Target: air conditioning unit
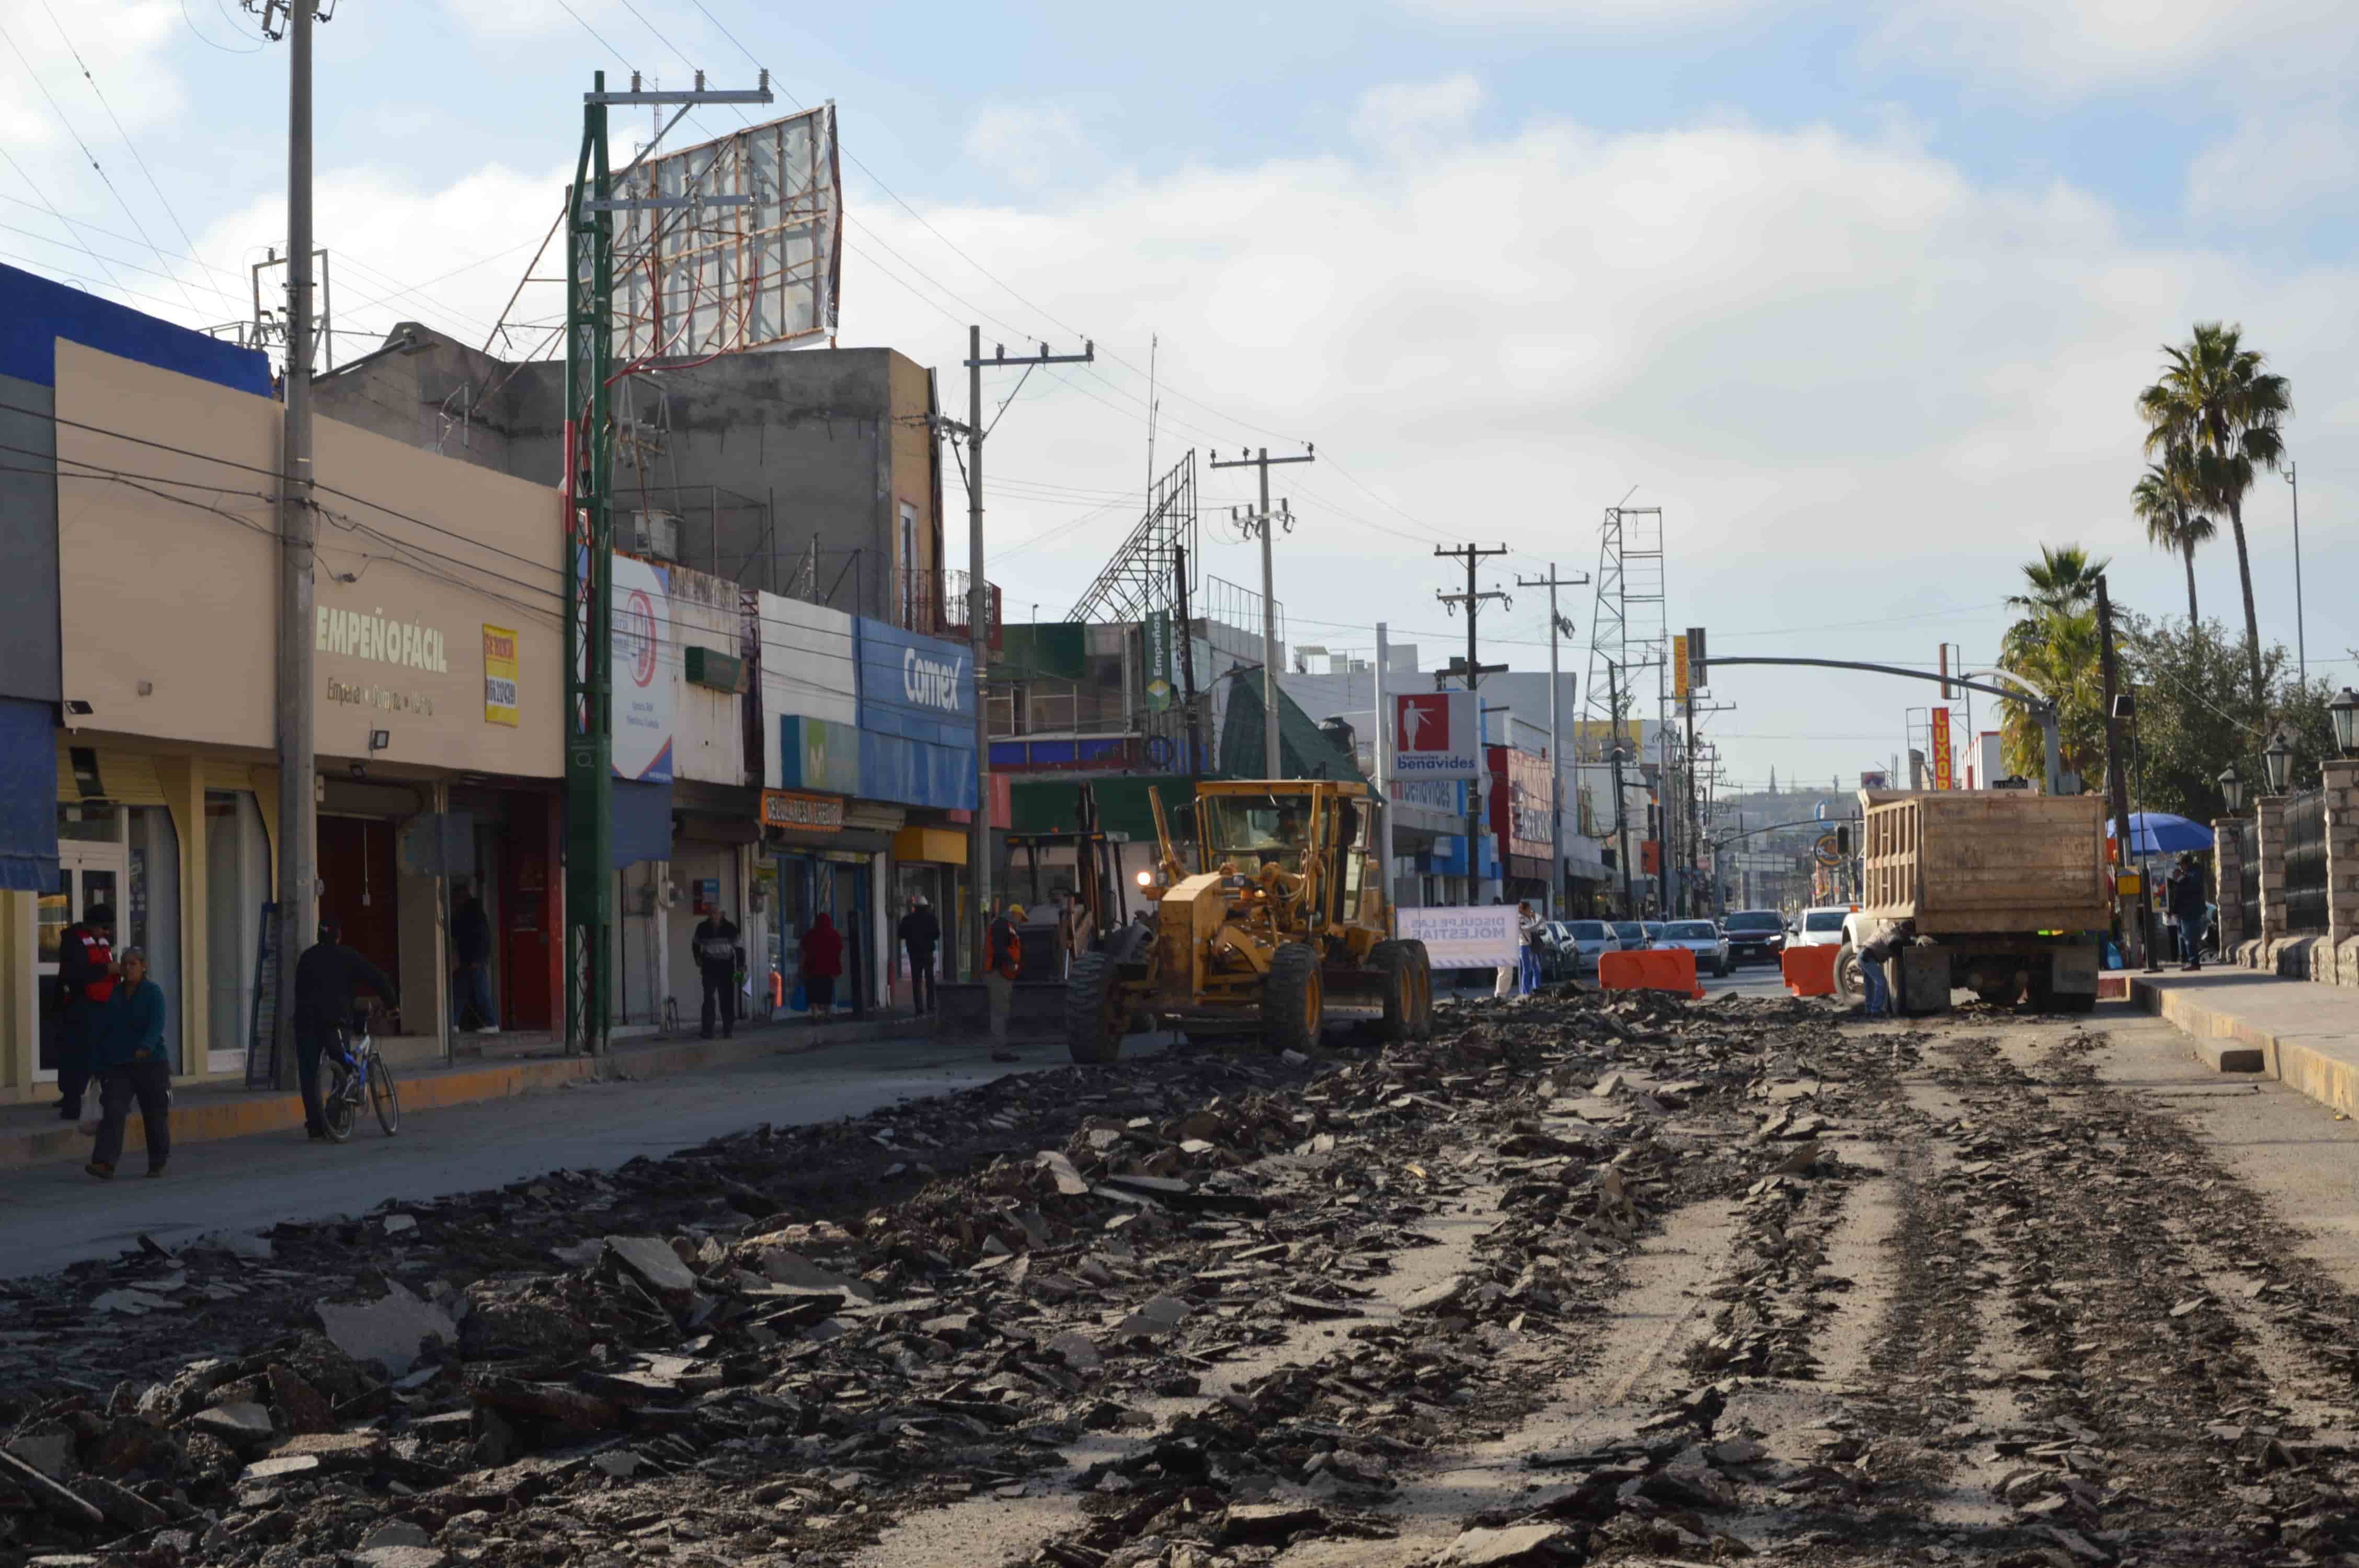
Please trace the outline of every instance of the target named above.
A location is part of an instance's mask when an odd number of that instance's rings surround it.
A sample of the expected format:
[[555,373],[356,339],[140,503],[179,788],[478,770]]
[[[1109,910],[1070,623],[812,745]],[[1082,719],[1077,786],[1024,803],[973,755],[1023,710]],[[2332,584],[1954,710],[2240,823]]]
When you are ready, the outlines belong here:
[[670,561],[679,561],[679,519],[676,514],[656,509],[632,512],[632,552],[638,555]]

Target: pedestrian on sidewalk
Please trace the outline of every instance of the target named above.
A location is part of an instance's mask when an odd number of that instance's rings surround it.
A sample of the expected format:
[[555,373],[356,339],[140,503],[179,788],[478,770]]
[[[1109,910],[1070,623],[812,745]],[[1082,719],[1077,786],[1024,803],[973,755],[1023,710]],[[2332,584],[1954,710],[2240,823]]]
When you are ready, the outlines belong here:
[[810,1015],[815,1018],[832,1015],[837,980],[842,972],[843,940],[842,933],[835,928],[831,914],[821,911],[800,940],[800,975]]
[[398,989],[367,957],[342,944],[340,922],[323,917],[319,925],[320,940],[299,957],[295,975],[293,1023],[307,1134],[314,1141],[328,1141],[320,1082],[321,1058],[332,1049],[349,1065],[351,1061],[342,1043],[357,989],[365,987],[397,1008],[399,1003]]
[[1538,989],[1539,978],[1537,944],[1541,924],[1529,903],[1525,901],[1518,903],[1519,961],[1518,985],[1519,994],[1531,995]]
[[1007,1044],[1014,984],[1021,969],[1022,944],[1018,927],[1027,914],[1021,904],[1010,904],[989,925],[984,980],[988,1002],[991,1061],[1010,1063],[1018,1059]]
[[2166,905],[2178,928],[2183,971],[2200,971],[2203,930],[2209,903],[2203,873],[2191,852],[2182,852],[2166,880]]
[[58,1059],[59,1110],[61,1120],[80,1121],[83,1097],[92,1076],[91,1057],[100,1013],[109,999],[121,971],[113,949],[115,918],[113,907],[103,903],[89,905],[81,920],[68,925],[60,938],[56,982],[60,1007]]
[[694,929],[691,941],[701,985],[701,1037],[709,1040],[713,1037],[717,1016],[723,1038],[733,1038],[738,1010],[738,978],[745,963],[739,928],[724,911],[715,906]]
[[923,893],[912,894],[908,911],[898,924],[897,935],[904,949],[908,967],[914,1010],[919,1017],[933,1012],[936,1001],[935,984],[936,955],[940,935],[939,922]]
[[462,879],[452,916],[451,937],[458,966],[452,992],[451,1025],[454,1032],[462,1030],[465,1010],[472,1006],[478,1021],[477,1033],[498,1034],[497,1015],[490,987],[493,935],[488,915],[473,879]]
[[119,958],[121,978],[99,1012],[92,1036],[91,1065],[100,1087],[101,1119],[88,1173],[112,1180],[121,1155],[130,1110],[135,1101],[142,1117],[147,1160],[146,1176],[162,1177],[169,1153],[170,1066],[164,1043],[166,1007],[161,989],[147,978],[147,956],[141,947],[125,948]]

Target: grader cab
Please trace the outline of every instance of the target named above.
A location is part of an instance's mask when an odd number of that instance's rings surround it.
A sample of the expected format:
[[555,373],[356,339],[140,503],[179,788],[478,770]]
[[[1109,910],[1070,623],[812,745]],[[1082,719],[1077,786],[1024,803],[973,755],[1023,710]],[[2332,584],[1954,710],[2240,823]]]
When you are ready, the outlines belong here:
[[1294,781],[1204,783],[1195,802],[1194,871],[1183,865],[1157,796],[1158,870],[1140,875],[1141,893],[1154,910],[1150,939],[1127,955],[1090,954],[1073,964],[1067,993],[1067,1036],[1076,1062],[1114,1061],[1125,1027],[1139,1016],[1183,1029],[1191,1039],[1222,1035],[1255,1036],[1268,1052],[1309,1048],[1331,1022],[1362,1022],[1387,1042],[1430,1036],[1431,970],[1422,944],[1392,939],[1392,911],[1370,843],[1373,803],[1365,785],[1353,782]]

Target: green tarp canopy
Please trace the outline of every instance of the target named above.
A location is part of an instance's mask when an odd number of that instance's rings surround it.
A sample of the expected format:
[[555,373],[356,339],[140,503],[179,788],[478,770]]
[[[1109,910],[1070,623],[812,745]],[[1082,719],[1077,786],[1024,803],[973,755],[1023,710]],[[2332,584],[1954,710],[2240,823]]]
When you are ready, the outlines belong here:
[[1258,675],[1248,675],[1233,681],[1219,746],[1220,777],[1241,779],[1277,778],[1319,778],[1366,783],[1353,757],[1332,740],[1281,687],[1277,690],[1282,767],[1275,774],[1265,767],[1264,705]]
[[[1155,828],[1149,789],[1158,792],[1175,840],[1192,840],[1192,784],[1185,774],[1096,776],[1090,779],[1103,831],[1142,843],[1154,843]],[[1077,827],[1077,780],[1063,778],[1018,778],[1011,784],[1012,833],[1072,832]]]

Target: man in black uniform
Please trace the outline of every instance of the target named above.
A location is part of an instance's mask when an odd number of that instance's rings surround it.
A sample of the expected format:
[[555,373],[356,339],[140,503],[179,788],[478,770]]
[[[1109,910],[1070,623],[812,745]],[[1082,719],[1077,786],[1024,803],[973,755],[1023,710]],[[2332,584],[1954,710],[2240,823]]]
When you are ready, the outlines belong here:
[[60,1001],[58,1076],[60,1118],[71,1122],[80,1119],[83,1096],[92,1076],[92,1054],[94,1033],[121,968],[113,953],[115,916],[110,905],[93,903],[80,920],[68,926],[60,938],[56,982]]
[[737,973],[745,962],[738,926],[717,906],[693,929],[692,947],[701,979],[701,1038],[713,1038],[717,1013],[723,1039],[733,1037],[737,1012]]
[[897,936],[903,946],[908,964],[915,1012],[921,1017],[934,1011],[935,1000],[935,963],[940,934],[939,921],[922,894],[912,894],[909,910],[897,925]]
[[321,1058],[332,1044],[342,1054],[339,1032],[348,1020],[356,987],[366,987],[397,1008],[398,989],[366,957],[341,943],[341,925],[332,918],[320,922],[320,940],[299,957],[295,974],[294,1029],[307,1132],[313,1141],[327,1140],[320,1081]]

